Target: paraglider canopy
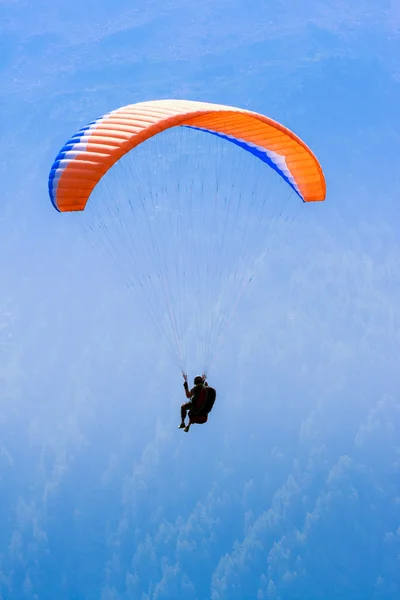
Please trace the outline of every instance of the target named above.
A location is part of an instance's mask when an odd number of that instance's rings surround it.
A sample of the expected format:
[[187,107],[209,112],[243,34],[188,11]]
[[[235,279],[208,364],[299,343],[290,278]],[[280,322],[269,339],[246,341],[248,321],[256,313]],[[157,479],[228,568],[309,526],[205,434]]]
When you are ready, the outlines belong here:
[[[110,112],[83,127],[67,141],[56,157],[50,171],[48,184],[50,199],[58,212],[89,212],[90,221],[83,219],[85,232],[93,245],[115,262],[138,305],[149,317],[157,333],[169,349],[173,358],[183,373],[187,370],[187,338],[191,335],[190,350],[198,349],[198,367],[206,374],[220,342],[252,277],[255,263],[262,261],[268,248],[273,248],[283,227],[295,220],[286,213],[293,203],[288,201],[288,193],[297,200],[296,206],[325,200],[326,186],[322,168],[310,148],[293,132],[265,115],[231,106],[183,100],[156,100],[129,105]],[[267,181],[272,174],[273,184]]]
[[159,100],[125,106],[103,116],[84,127],[65,144],[54,161],[49,178],[49,191],[51,200],[56,209],[62,212],[83,210],[92,191],[101,178],[122,156],[147,139],[169,128],[176,126],[188,126],[219,135],[243,148],[271,166],[288,182],[304,201],[321,201],[325,199],[326,187],[322,170],[316,158],[304,142],[284,126],[261,114],[227,106],[180,100]]

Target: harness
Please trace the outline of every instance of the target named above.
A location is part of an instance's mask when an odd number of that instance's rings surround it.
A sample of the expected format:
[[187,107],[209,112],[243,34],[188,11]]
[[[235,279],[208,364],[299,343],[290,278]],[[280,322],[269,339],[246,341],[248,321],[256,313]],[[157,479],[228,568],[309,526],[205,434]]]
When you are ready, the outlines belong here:
[[197,396],[193,402],[193,408],[189,411],[189,415],[190,423],[202,424],[207,422],[208,416],[212,409],[216,398],[216,392],[214,388],[208,386],[202,388]]

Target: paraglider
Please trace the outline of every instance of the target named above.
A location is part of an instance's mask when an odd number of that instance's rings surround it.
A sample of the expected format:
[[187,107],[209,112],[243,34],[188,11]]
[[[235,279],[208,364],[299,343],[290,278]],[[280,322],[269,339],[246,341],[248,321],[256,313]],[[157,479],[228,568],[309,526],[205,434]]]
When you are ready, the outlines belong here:
[[[186,375],[184,373],[184,387],[186,396],[190,401],[181,405],[181,422],[178,428],[184,430],[185,432],[189,432],[190,426],[195,423],[199,424],[203,424],[207,422],[209,413],[210,413],[214,405],[216,397],[216,390],[205,381],[205,375],[194,377],[194,386],[189,391],[189,388]],[[189,420],[188,425],[185,421],[188,413]]]
[[[252,278],[255,264],[263,261],[266,254],[266,241],[273,250],[281,230],[294,220],[284,214],[294,204],[291,197],[309,204],[325,200],[326,186],[323,171],[315,155],[299,137],[282,125],[262,114],[230,106],[183,100],[157,100],[133,104],[111,111],[83,127],[61,148],[50,170],[48,186],[51,202],[58,212],[84,213],[85,231],[92,245],[115,262],[140,309],[146,314],[183,375],[187,372],[187,362],[195,360],[206,377],[221,341]],[[200,388],[205,392],[199,405],[191,408],[190,423],[205,416],[198,409],[204,405],[204,398],[215,401],[215,390],[203,382]],[[282,185],[282,192],[274,190],[277,185]]]

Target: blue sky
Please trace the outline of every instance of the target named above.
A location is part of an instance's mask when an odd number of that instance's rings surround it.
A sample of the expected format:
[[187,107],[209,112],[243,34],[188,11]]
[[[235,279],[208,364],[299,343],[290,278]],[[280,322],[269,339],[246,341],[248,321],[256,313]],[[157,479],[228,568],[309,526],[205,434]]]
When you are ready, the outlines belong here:
[[[400,596],[400,415],[398,358],[400,341],[399,180],[400,120],[399,7],[390,0],[280,2],[224,0],[214,1],[103,1],[0,1],[1,137],[0,276],[0,600],[80,599],[85,600],[317,600],[326,598],[397,600]],[[47,174],[58,149],[78,128],[107,111],[137,101],[172,97],[226,103],[262,112],[290,127],[312,147],[324,167],[328,188],[327,201],[297,221],[289,240],[274,248],[251,285],[208,375],[219,395],[209,422],[186,435],[177,430],[182,393],[182,377],[114,272],[88,246],[79,227],[54,211],[47,194]]]

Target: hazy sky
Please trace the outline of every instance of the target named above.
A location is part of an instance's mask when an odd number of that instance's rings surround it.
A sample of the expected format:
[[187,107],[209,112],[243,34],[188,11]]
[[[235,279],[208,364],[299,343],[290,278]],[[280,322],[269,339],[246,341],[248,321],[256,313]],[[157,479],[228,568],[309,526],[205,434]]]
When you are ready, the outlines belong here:
[[[400,130],[400,10],[395,0],[251,0],[169,0],[101,0],[0,0],[0,175],[3,195],[0,210],[0,600],[323,600],[397,600],[400,596],[400,262],[399,258]],[[208,424],[193,427],[188,436],[177,429],[180,403],[184,400],[181,375],[116,274],[87,244],[81,226],[53,209],[47,193],[48,172],[58,150],[74,132],[103,113],[131,102],[171,97],[224,103],[259,111],[289,126],[308,143],[321,161],[327,180],[327,200],[296,220],[289,239],[274,247],[253,281],[210,370],[209,379],[219,392]],[[197,374],[197,365],[189,365],[189,378]]]

